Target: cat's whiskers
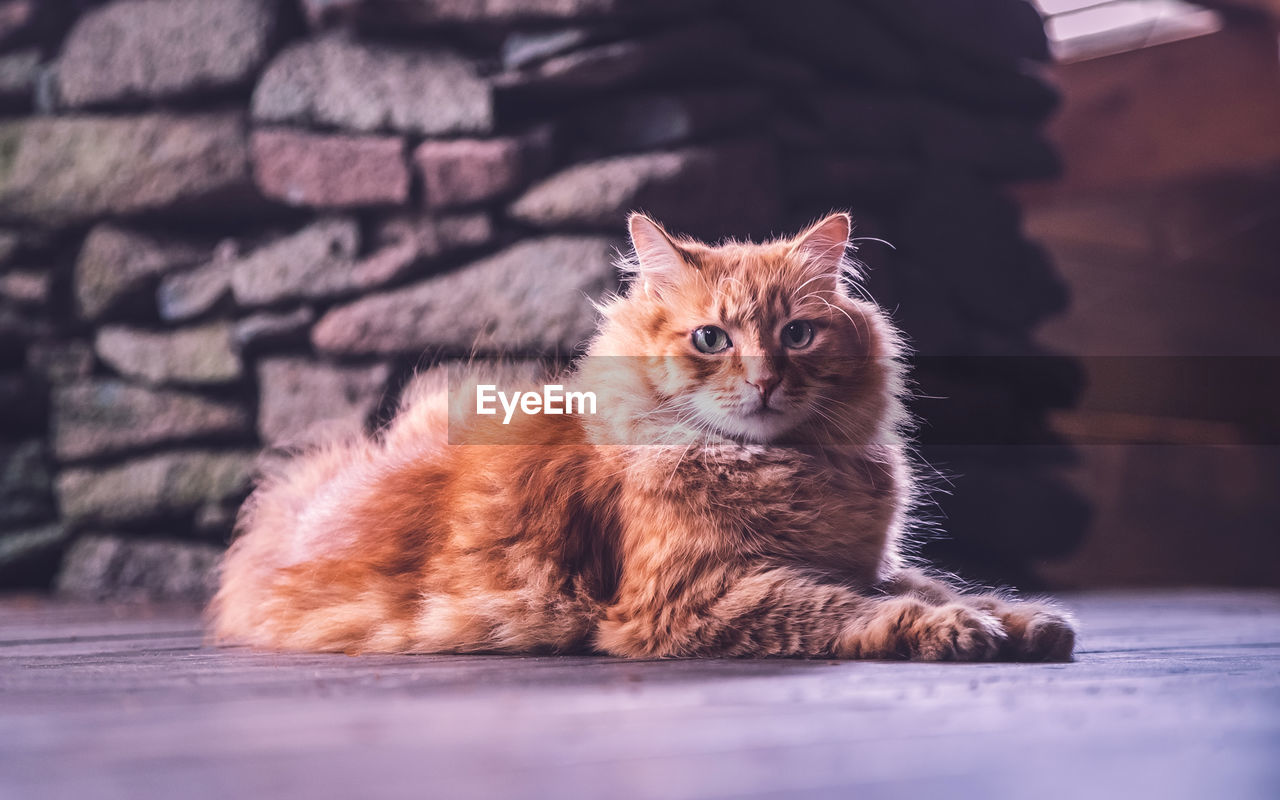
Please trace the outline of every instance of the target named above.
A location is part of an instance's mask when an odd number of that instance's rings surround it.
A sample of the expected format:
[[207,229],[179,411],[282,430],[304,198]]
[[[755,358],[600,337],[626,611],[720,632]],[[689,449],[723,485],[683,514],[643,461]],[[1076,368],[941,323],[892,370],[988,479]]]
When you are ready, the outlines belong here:
[[[664,483],[663,487],[664,491],[670,488],[671,484],[688,456],[691,449],[696,445],[701,443],[697,437],[691,439],[682,452]],[[694,418],[696,432],[699,429],[696,423],[701,422],[705,424],[705,420],[701,420]],[[703,433],[708,432],[704,430]]]
[[835,426],[836,431],[845,443],[856,444],[862,444],[856,436],[858,432],[854,430],[855,422],[847,418],[847,408],[844,402],[824,395],[819,395],[814,398],[815,410],[820,410],[824,414],[830,412],[833,418],[831,423]]
[[896,251],[896,246],[886,240],[877,237],[863,236],[858,237],[851,237],[850,242],[854,242],[871,241],[883,244],[891,249]]
[[[819,274],[808,279],[801,284],[791,293],[793,297],[806,288],[810,284],[822,280],[829,280],[831,276],[826,274]],[[802,300],[800,301],[795,301],[793,305],[798,305]]]
[[827,294],[838,294],[832,290],[816,290],[807,294],[797,301],[797,306],[810,298],[814,298],[825,305],[829,311],[837,311],[845,316],[856,331],[859,331],[858,325],[847,311],[832,303],[820,295]]
[[[856,277],[847,277],[845,285],[849,286],[858,296],[862,300],[870,304],[875,304],[876,302],[874,298],[870,293],[859,281]],[[850,274],[855,276],[859,274],[857,271]]]
[[820,418],[818,422],[822,427],[822,432],[827,441],[820,443],[824,446],[844,446],[849,438],[839,419],[824,411],[814,409]]

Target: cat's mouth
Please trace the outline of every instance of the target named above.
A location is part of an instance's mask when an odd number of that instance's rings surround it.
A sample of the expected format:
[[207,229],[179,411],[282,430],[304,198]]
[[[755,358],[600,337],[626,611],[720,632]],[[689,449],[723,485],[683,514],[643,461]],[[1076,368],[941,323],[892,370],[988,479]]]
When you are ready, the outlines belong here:
[[707,429],[719,435],[742,441],[755,442],[768,442],[792,428],[796,422],[794,409],[763,402],[758,398],[708,398],[697,404],[702,407],[697,415],[698,420],[706,425]]
[[732,420],[731,426],[748,439],[755,441],[768,441],[792,427],[793,415],[790,411],[763,404],[756,404],[749,408],[740,407],[725,414],[726,420]]

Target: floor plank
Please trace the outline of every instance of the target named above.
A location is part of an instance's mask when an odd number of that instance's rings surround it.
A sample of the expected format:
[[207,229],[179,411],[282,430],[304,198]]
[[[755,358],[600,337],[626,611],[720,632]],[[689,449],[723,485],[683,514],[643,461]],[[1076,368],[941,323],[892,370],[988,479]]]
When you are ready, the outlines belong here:
[[0,601],[0,797],[211,798],[232,795],[295,797],[628,797],[641,798],[801,797],[1016,797],[1133,796],[1273,798],[1280,790],[1280,593],[1203,592],[1077,595],[1066,599],[1084,630],[1076,663],[1048,665],[953,665],[819,661],[629,661],[596,657],[380,656],[286,655],[205,647],[195,610],[118,609]]

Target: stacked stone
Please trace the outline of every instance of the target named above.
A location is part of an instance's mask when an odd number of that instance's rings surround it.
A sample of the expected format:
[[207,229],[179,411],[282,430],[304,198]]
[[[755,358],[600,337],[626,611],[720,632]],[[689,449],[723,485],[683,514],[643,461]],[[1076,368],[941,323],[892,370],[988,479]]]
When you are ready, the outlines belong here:
[[[1056,97],[1029,66],[1048,57],[1038,15],[1022,0],[717,1],[689,0],[0,0],[0,337],[0,580],[6,585],[50,581],[78,597],[201,599],[263,450],[295,447],[318,435],[350,435],[380,423],[412,370],[469,354],[569,357],[594,326],[589,300],[619,288],[611,261],[629,209],[647,209],[675,230],[703,237],[761,236],[792,229],[834,206],[854,209],[863,235],[894,241],[897,251],[867,242],[867,289],[898,314],[920,353],[944,358],[922,361],[922,388],[958,398],[957,405],[925,410],[935,442],[973,439],[972,419],[1017,419],[1019,436],[1043,431],[1045,410],[1071,401],[1071,372],[1049,381],[988,361],[976,372],[950,356],[1036,356],[1031,329],[1066,298],[1048,262],[1020,233],[1017,211],[1000,184],[1054,174],[1057,160],[1038,132]],[[1069,545],[1081,522],[1048,467],[1032,469],[966,448],[954,496],[956,510],[1004,501],[1003,512],[955,528],[958,552],[1012,568]]]

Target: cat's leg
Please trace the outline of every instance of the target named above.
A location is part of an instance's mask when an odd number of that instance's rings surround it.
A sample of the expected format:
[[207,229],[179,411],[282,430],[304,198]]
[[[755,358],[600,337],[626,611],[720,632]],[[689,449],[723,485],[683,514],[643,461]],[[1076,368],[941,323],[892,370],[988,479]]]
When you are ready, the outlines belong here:
[[1049,602],[1038,600],[1015,600],[995,592],[963,593],[942,579],[918,569],[903,569],[890,576],[876,587],[892,595],[914,597],[934,605],[957,604],[966,605],[998,617],[1007,635],[999,653],[1003,659],[1040,661],[1067,661],[1071,659],[1075,641],[1075,625],[1070,615]]
[[961,597],[961,593],[944,579],[930,574],[918,568],[901,568],[875,584],[875,590],[891,595],[910,595],[934,605],[939,605],[953,602]]
[[710,569],[702,573],[669,571],[660,583],[678,588],[672,593],[654,591],[654,586],[624,589],[599,626],[596,645],[607,652],[631,657],[754,656],[797,656],[977,661],[995,658],[1006,636],[997,617],[964,603],[934,605],[910,596],[865,596],[845,586],[823,582],[803,572],[787,567],[761,567],[752,569]]

